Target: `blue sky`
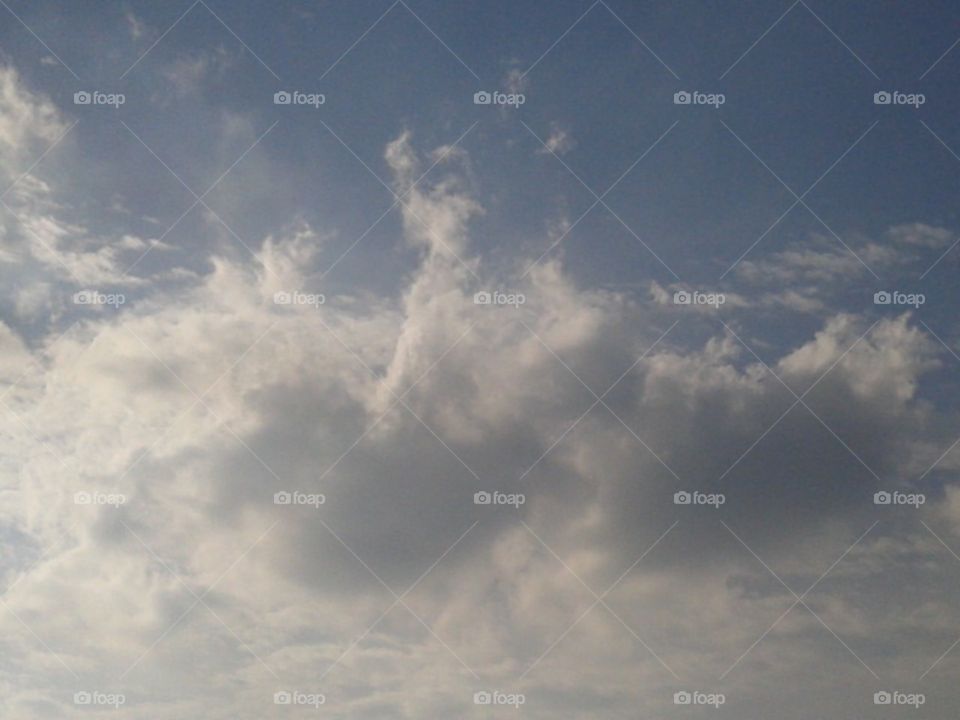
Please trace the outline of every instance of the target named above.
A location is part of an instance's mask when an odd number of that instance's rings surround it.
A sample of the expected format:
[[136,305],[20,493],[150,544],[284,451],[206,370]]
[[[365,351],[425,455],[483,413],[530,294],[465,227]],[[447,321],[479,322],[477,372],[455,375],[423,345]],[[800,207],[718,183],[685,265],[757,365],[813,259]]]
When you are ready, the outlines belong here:
[[[936,715],[956,706],[953,589],[960,565],[957,416],[960,133],[956,127],[959,11],[953,4],[585,1],[119,2],[88,4],[2,0],[0,7],[0,393],[3,480],[0,484],[0,714],[9,718],[80,717],[111,703],[117,717],[283,718],[321,712],[336,718],[686,716],[685,697],[717,717],[890,716],[875,692]],[[324,96],[316,105],[276,103],[281,92]],[[478,91],[521,98],[516,104],[477,104]],[[77,102],[79,92],[122,97],[117,105]]]
[[[231,6],[213,12],[198,4],[153,48],[139,25],[168,28],[185,11],[174,8],[117,6],[96,14],[82,8],[20,7],[47,28],[45,41],[81,80],[58,64],[42,63],[51,53],[11,17],[3,46],[26,80],[66,105],[78,87],[125,93],[129,101],[115,113],[75,106],[69,116],[82,120],[71,139],[88,151],[82,204],[112,204],[120,197],[134,214],[168,227],[193,202],[189,193],[123,126],[125,122],[195,193],[202,193],[262,132],[278,124],[207,199],[249,245],[295,217],[335,230],[329,252],[340,255],[394,200],[377,179],[389,174],[379,149],[406,128],[426,147],[452,142],[473,126],[461,145],[473,157],[473,179],[497,209],[478,221],[478,242],[498,256],[545,246],[551,222],[574,221],[669,128],[673,130],[604,198],[624,224],[599,205],[561,243],[575,271],[591,284],[685,281],[712,285],[795,201],[829,169],[829,174],[782,221],[748,254],[752,260],[824,233],[854,246],[896,225],[917,222],[946,227],[957,221],[949,202],[957,161],[948,149],[960,143],[946,118],[950,115],[953,53],[936,62],[952,41],[941,15],[897,8],[895,19],[868,4],[831,8],[740,6],[735,14],[710,5],[684,10],[580,3],[485,5],[450,8],[426,4],[427,28],[403,4],[355,3],[348,10],[334,6],[272,8]],[[397,269],[412,266],[390,246],[398,220],[393,212],[326,281],[396,290]],[[504,87],[512,73],[523,77],[528,103],[507,115],[469,102],[475,89]],[[286,87],[324,93],[328,103],[312,114],[271,104],[274,91]],[[675,90],[723,92],[728,101],[714,113],[672,104]],[[881,89],[922,92],[928,101],[920,108],[875,106],[871,95]],[[536,152],[554,130],[571,138],[562,160]],[[883,282],[913,282],[939,255],[930,251],[927,266],[915,274],[870,268]],[[101,232],[126,232],[128,219],[107,211],[96,213]],[[196,208],[173,232],[173,238],[199,234]],[[110,37],[99,54],[89,50],[96,37]],[[111,153],[120,147],[127,162],[112,162]],[[938,288],[943,270],[927,280]],[[646,242],[662,265],[632,234]]]

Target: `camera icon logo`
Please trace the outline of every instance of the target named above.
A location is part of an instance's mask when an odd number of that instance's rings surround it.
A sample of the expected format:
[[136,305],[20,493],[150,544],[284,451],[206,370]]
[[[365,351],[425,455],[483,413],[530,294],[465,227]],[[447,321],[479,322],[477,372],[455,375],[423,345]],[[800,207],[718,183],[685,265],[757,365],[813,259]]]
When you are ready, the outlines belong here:
[[692,100],[692,96],[690,92],[684,91],[679,91],[674,94],[673,100],[674,104],[679,105],[687,105],[691,104]]
[[93,698],[91,693],[86,691],[81,691],[75,693],[73,698],[76,705],[91,705]]
[[492,696],[490,692],[484,691],[479,691],[474,693],[473,700],[475,705],[490,705],[492,702]]
[[691,304],[692,298],[692,294],[687,291],[677,291],[674,293],[673,300],[674,304],[681,305],[687,305]]
[[492,303],[492,297],[491,293],[485,291],[474,293],[474,304],[479,305],[488,305]]
[[892,103],[892,94],[886,91],[879,91],[874,94],[874,104],[879,105],[888,105]]
[[282,491],[274,494],[274,504],[279,505],[290,505],[292,502],[292,495],[290,492]]
[[281,305],[290,305],[292,302],[292,297],[291,293],[284,291],[279,291],[274,294],[273,299],[274,304]]
[[886,291],[879,291],[874,294],[874,303],[878,305],[887,305],[891,304],[892,300],[892,294]]
[[890,505],[892,502],[892,494],[887,491],[879,491],[874,494],[874,503],[877,505]]
[[83,91],[79,91],[74,93],[73,100],[75,105],[87,105],[91,104],[92,100],[91,92]]
[[890,692],[884,691],[879,691],[874,694],[873,699],[875,705],[888,705],[892,703],[892,696]]
[[491,93],[486,91],[479,91],[474,94],[473,100],[475,105],[488,105],[492,104],[493,97]]
[[692,500],[692,494],[686,491],[678,491],[673,495],[674,504],[679,505],[687,505],[691,504]]
[[275,105],[287,105],[291,104],[292,100],[292,94],[286,91],[279,91],[274,94],[273,101]]
[[688,705],[692,703],[692,698],[691,693],[685,691],[679,691],[674,693],[673,700],[675,705]]
[[74,494],[74,500],[75,504],[80,505],[88,505],[92,504],[93,500],[92,496],[89,492],[81,491]]
[[284,691],[279,691],[274,694],[274,704],[281,705],[288,705],[292,704],[292,696],[290,692]]
[[492,502],[492,494],[486,491],[480,491],[474,494],[474,504],[479,505],[490,505]]

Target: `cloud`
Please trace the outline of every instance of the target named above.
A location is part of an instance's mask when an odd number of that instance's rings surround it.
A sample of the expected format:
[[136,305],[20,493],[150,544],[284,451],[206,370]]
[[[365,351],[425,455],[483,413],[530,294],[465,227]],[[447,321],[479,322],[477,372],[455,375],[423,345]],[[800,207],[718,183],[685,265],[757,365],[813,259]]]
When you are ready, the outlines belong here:
[[172,62],[163,71],[163,75],[171,88],[173,96],[179,99],[199,93],[210,80],[222,80],[225,73],[234,65],[236,58],[222,46],[218,46],[215,50],[185,57],[181,57]]
[[[456,158],[415,186],[425,163],[409,132],[384,151],[402,207],[403,239],[421,255],[396,297],[329,292],[322,304],[276,305],[275,292],[319,292],[318,271],[327,264],[326,229],[295,222],[262,240],[255,259],[213,257],[211,272],[152,287],[150,295],[118,312],[86,315],[61,338],[51,334],[33,348],[7,333],[11,371],[30,371],[8,400],[12,421],[0,441],[17,468],[1,492],[0,532],[17,539],[15,554],[4,558],[5,601],[56,655],[49,653],[10,613],[0,615],[5,643],[0,705],[6,718],[69,715],[73,687],[122,687],[129,700],[117,717],[264,717],[275,711],[273,693],[284,687],[325,693],[328,713],[345,717],[412,717],[471,713],[473,692],[486,687],[524,691],[531,717],[595,717],[598,706],[614,717],[668,713],[677,684],[714,682],[795,600],[731,533],[731,529],[801,593],[872,524],[872,493],[890,479],[907,480],[937,456],[920,438],[948,438],[952,419],[919,397],[924,378],[939,368],[939,347],[906,315],[871,322],[854,314],[833,314],[811,335],[782,348],[763,347],[739,321],[725,316],[731,332],[702,314],[668,315],[659,284],[649,299],[580,287],[560,261],[541,262],[525,277],[493,274],[478,251],[471,224],[484,210]],[[932,638],[950,625],[931,592],[906,620],[888,612],[872,623],[880,587],[909,602],[892,577],[907,577],[919,539],[914,525],[906,541],[877,533],[856,546],[863,578],[841,565],[809,603],[863,657],[894,674],[944,651]],[[800,606],[731,672],[727,692],[787,718],[808,716],[809,706],[784,706],[796,673],[823,673],[812,680],[826,698],[868,690],[873,677],[845,674],[857,661]],[[805,282],[829,282],[833,270],[823,259],[796,253],[781,258]],[[723,510],[676,506],[675,491],[699,489],[727,494]],[[487,287],[512,288],[528,299],[521,307],[473,304],[474,291]],[[896,653],[872,640],[871,632],[905,637],[912,629],[932,639]],[[518,509],[473,504],[478,489],[526,495]],[[54,248],[83,233],[75,226],[32,220]],[[90,272],[110,273],[117,258],[91,250],[75,260]],[[323,505],[276,505],[275,492],[323,493]],[[76,492],[123,494],[123,505],[76,505]]]
[[[0,262],[6,266],[3,271],[12,281],[4,283],[9,301],[22,318],[36,318],[37,307],[61,308],[69,292],[56,296],[50,280],[82,287],[143,286],[144,279],[126,273],[127,269],[150,243],[161,249],[170,247],[127,233],[112,237],[97,237],[91,229],[73,219],[77,214],[63,196],[63,188],[37,175],[43,168],[37,163],[49,152],[71,146],[70,125],[49,99],[27,88],[14,69],[0,67],[0,158],[4,159],[6,194],[0,211],[3,233],[0,242]],[[29,278],[32,288],[14,290],[13,277],[18,283]],[[72,165],[78,174],[87,170],[81,161]]]
[[574,140],[567,131],[558,125],[554,124],[543,146],[537,152],[541,154],[546,154],[550,153],[560,155],[564,155],[570,151],[574,146]]
[[396,179],[396,194],[408,194],[401,203],[407,239],[416,245],[428,248],[431,258],[439,258],[445,255],[449,259],[460,260],[464,267],[469,267],[458,256],[465,251],[467,243],[467,222],[481,211],[480,206],[463,190],[461,178],[449,175],[426,191],[415,183],[421,172],[421,164],[412,147],[412,134],[405,132],[386,147],[385,158]]
[[11,66],[2,66],[0,70],[0,155],[3,159],[8,183],[26,169],[25,164],[37,150],[38,145],[53,143],[68,128],[57,109],[47,97],[30,92],[24,85],[17,72]]
[[745,259],[737,265],[736,272],[738,276],[750,282],[766,284],[804,283],[827,287],[829,282],[837,279],[855,277],[868,271],[856,257],[841,246],[823,239],[820,243],[779,251],[761,259]]
[[906,287],[915,280],[911,272],[922,258],[916,250],[923,245],[923,238],[948,238],[949,233],[917,224],[892,227],[885,234],[896,243],[878,242],[860,237],[844,246],[831,237],[813,234],[805,243],[798,243],[760,257],[747,257],[735,266],[734,277],[748,285],[749,290],[739,286],[755,307],[828,317],[839,308],[847,305],[851,288],[861,289],[864,297],[868,296],[866,285],[879,272],[887,283],[895,278]]
[[944,248],[954,239],[954,233],[945,228],[936,227],[919,222],[894,226],[888,232],[891,238],[897,243],[928,248]]
[[528,89],[529,83],[529,77],[518,68],[514,68],[508,71],[504,79],[504,85],[509,93],[516,94],[524,93]]
[[128,11],[125,16],[131,38],[136,41],[142,37],[146,30],[146,26],[144,22],[137,18],[135,14],[131,11]]

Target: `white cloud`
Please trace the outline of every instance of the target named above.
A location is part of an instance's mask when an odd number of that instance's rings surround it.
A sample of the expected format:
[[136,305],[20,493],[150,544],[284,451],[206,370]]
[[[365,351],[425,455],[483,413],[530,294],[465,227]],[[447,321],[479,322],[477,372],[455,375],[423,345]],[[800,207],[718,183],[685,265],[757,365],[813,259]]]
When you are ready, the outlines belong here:
[[32,154],[39,154],[44,148],[37,150],[38,145],[53,143],[68,127],[54,106],[48,98],[31,92],[25,88],[17,72],[9,66],[2,66],[0,70],[0,155],[3,159],[6,171],[12,176],[26,169],[25,165]]
[[944,228],[936,227],[919,222],[894,226],[888,231],[891,238],[899,243],[929,248],[944,248],[954,239],[954,233]]
[[[404,238],[423,253],[399,298],[330,297],[318,308],[273,305],[274,291],[312,288],[327,249],[321,232],[299,222],[264,240],[256,261],[215,258],[212,272],[161,288],[123,312],[86,318],[58,342],[31,348],[8,332],[12,369],[38,363],[8,402],[13,413],[0,440],[17,467],[1,490],[0,531],[17,538],[15,555],[4,560],[5,601],[85,683],[121,685],[130,700],[116,717],[270,717],[273,693],[282,686],[325,693],[328,713],[346,717],[469,715],[472,692],[485,686],[526,691],[531,717],[635,716],[637,709],[654,716],[668,712],[677,681],[602,604],[562,636],[596,599],[570,571],[597,593],[604,591],[678,518],[679,526],[610,593],[609,607],[687,683],[714,681],[794,601],[717,520],[721,517],[802,592],[868,525],[874,481],[843,444],[887,479],[911,470],[919,431],[951,424],[917,397],[922,378],[937,367],[937,347],[905,316],[884,320],[847,352],[869,325],[863,318],[842,314],[768,363],[798,394],[837,363],[806,401],[842,443],[802,406],[769,430],[794,399],[740,343],[716,324],[699,340],[673,332],[638,362],[664,330],[661,286],[652,303],[579,287],[559,262],[540,263],[526,279],[490,277],[469,230],[482,208],[453,166],[409,192],[403,210]],[[812,683],[827,699],[842,693],[833,676],[861,688],[856,661],[800,607],[730,675],[729,695],[754,698],[773,713],[798,673],[824,672]],[[74,679],[11,614],[0,613],[6,648],[0,681],[4,717],[69,716]],[[943,652],[935,642],[909,647],[896,657],[869,642],[877,627],[859,609],[865,581],[838,572],[830,592],[810,601],[870,661],[898,670]],[[675,489],[712,485],[730,497],[722,515],[685,513],[671,502]],[[385,151],[398,193],[408,190],[423,166],[409,133]],[[869,538],[862,550],[868,582],[880,584],[887,562],[907,574],[909,554]],[[936,598],[927,596],[908,621],[884,614],[881,631],[899,637],[909,627],[938,630]],[[394,600],[373,573],[400,594],[476,522],[480,522],[404,600],[429,630],[399,604],[363,635]],[[517,288],[528,297],[520,308],[473,305],[473,292],[485,285]],[[472,504],[475,490],[523,492],[529,501],[517,512]],[[272,504],[279,490],[323,492],[327,501],[320,509]],[[74,505],[79,490],[123,493],[129,501],[120,508]],[[32,219],[55,247],[80,229]],[[81,258],[87,271],[109,273],[114,257],[90,251]],[[830,271],[819,260],[792,255],[806,281]],[[777,709],[781,718],[808,717],[809,706]],[[636,361],[636,366],[590,411],[599,396]],[[522,682],[517,677],[562,637]],[[949,673],[931,680],[947,692]]]
[[569,152],[574,146],[574,141],[569,132],[557,124],[552,124],[550,132],[542,148],[537,152],[541,154],[554,154],[562,156]]

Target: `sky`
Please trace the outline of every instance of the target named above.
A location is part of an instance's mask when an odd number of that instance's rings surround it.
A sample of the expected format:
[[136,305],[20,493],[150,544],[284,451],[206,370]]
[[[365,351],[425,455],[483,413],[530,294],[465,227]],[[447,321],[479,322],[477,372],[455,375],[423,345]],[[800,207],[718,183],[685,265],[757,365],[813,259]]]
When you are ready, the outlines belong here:
[[960,480],[958,248],[960,9],[953,3],[716,2],[351,0],[62,3],[0,0],[0,715],[4,718],[230,719],[635,718],[949,718],[960,701]]

